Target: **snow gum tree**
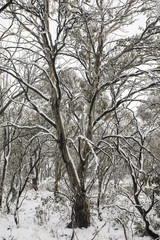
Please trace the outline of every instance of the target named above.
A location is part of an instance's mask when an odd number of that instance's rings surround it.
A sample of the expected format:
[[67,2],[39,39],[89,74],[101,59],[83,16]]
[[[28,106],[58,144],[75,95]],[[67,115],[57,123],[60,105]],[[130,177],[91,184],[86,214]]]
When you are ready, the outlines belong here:
[[[87,193],[92,179],[88,179],[91,172],[97,173],[99,164],[106,158],[112,162],[113,145],[107,140],[109,135],[112,139],[113,130],[115,126],[113,119],[117,119],[117,112],[128,108],[132,108],[135,103],[140,101],[145,94],[147,89],[159,86],[159,79],[151,77],[153,72],[160,73],[156,65],[158,55],[157,45],[159,37],[159,17],[156,13],[153,1],[126,0],[122,1],[111,0],[83,1],[51,1],[47,0],[33,1],[19,1],[15,0],[3,14],[9,18],[11,23],[9,30],[4,33],[2,44],[3,52],[3,60],[0,66],[0,70],[11,78],[19,88],[19,93],[23,94],[27,102],[26,105],[31,113],[36,112],[38,117],[45,121],[45,125],[37,124],[23,127],[29,129],[36,128],[40,134],[49,134],[58,146],[64,166],[65,166],[73,195],[73,201],[71,221],[68,227],[88,227],[90,223],[90,208]],[[136,34],[130,33],[138,16],[145,18],[146,22],[141,28],[136,30]],[[12,123],[12,126],[22,128],[23,126]],[[114,134],[119,134],[117,129]],[[30,65],[30,71],[26,71]]]

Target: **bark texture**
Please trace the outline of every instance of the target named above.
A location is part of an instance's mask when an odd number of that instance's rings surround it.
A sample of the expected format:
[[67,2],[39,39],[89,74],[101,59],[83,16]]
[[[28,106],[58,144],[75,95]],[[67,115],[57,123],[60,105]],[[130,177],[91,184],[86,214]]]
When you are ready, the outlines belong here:
[[89,202],[85,194],[83,192],[76,195],[72,209],[72,221],[68,224],[68,228],[78,228],[76,227],[83,228],[88,228],[90,225],[90,211]]

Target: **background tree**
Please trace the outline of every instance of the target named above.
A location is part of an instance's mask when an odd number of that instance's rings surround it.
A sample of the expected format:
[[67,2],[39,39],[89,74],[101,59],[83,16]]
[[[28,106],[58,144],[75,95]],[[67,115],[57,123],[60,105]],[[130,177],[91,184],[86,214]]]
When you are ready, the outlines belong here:
[[[26,106],[29,110],[30,114],[28,122],[23,122],[24,126],[12,123],[16,128],[37,130],[36,134],[50,136],[59,150],[70,184],[73,196],[73,201],[71,221],[68,227],[88,227],[90,223],[90,213],[88,197],[88,192],[94,184],[94,176],[89,173],[99,174],[99,194],[101,194],[101,166],[105,161],[105,173],[111,165],[115,167],[121,159],[125,160],[129,172],[132,177],[133,171],[138,171],[132,179],[134,196],[137,202],[134,179],[139,186],[137,177],[141,169],[141,151],[145,150],[152,159],[152,155],[143,147],[141,134],[137,130],[139,123],[134,117],[127,123],[130,129],[134,128],[129,132],[130,136],[125,137],[127,127],[122,121],[131,111],[135,103],[140,102],[146,95],[147,89],[155,89],[159,84],[159,78],[152,78],[153,73],[159,74],[159,70],[156,65],[157,61],[157,46],[159,34],[159,17],[155,14],[153,1],[140,1],[136,0],[116,1],[98,1],[94,2],[86,1],[45,1],[14,1],[8,13],[15,21],[16,28],[8,30],[12,38],[12,46],[8,46],[5,39],[2,46],[4,53],[2,57],[3,61],[0,67],[1,71],[10,76],[11,80],[18,89],[18,94],[22,93],[26,101]],[[146,25],[135,35],[122,34],[123,30],[132,27],[136,17],[146,13]],[[142,215],[149,233],[152,237],[155,232],[150,232],[146,218]],[[34,113],[40,121],[32,123],[32,117]],[[136,145],[137,152],[135,157],[132,156],[135,154],[134,145]],[[126,139],[132,142],[127,144]],[[140,161],[133,164],[136,160]],[[132,137],[135,132],[135,138]]]

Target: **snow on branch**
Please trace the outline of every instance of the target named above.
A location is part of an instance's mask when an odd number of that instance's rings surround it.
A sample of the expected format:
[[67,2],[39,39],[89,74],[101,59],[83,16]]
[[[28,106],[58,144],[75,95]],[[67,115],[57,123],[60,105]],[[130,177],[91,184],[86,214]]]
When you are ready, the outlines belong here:
[[95,162],[96,162],[96,167],[98,167],[98,165],[99,159],[94,150],[95,145],[94,144],[94,143],[85,136],[81,135],[79,135],[78,138],[80,138],[85,141],[86,141],[90,149],[92,154],[93,154]]
[[116,135],[107,135],[103,137],[103,139],[110,138],[118,138],[122,139],[130,146],[129,142],[127,141],[128,139],[132,140],[140,146],[140,148],[144,149],[145,150],[155,159],[156,159],[156,158],[152,152],[140,143],[137,139],[132,136],[128,136]]
[[[20,129],[29,130],[37,129],[37,130],[39,129],[45,131],[40,133],[42,134],[46,134],[45,133],[52,136],[57,142],[57,139],[56,138],[51,131],[43,126],[39,125],[28,126],[26,125],[19,125],[14,123],[6,122],[2,124],[1,127],[10,126]],[[35,136],[31,138],[30,141],[32,141]],[[38,137],[38,134],[37,135]]]

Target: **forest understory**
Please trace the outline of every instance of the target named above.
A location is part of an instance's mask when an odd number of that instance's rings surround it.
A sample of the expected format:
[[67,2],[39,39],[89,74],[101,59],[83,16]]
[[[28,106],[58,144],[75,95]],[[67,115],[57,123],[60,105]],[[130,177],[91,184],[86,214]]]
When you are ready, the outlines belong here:
[[[58,194],[56,198],[53,193],[52,183],[54,185],[53,179],[49,178],[40,184],[38,191],[31,189],[24,192],[20,200],[20,207],[17,214],[19,222],[17,226],[14,219],[15,202],[11,204],[11,212],[7,214],[4,207],[4,210],[0,212],[0,239],[5,240],[45,240],[43,239],[52,240],[107,240],[149,240],[153,239],[146,235],[144,228],[144,224],[141,217],[127,198],[122,195],[120,189],[122,183],[129,186],[127,178],[117,187],[120,194],[115,194],[114,189],[114,182],[111,182],[108,191],[108,198],[107,193],[103,202],[103,206],[101,206],[101,217],[99,220],[96,204],[96,194],[90,197],[90,202],[92,207],[91,214],[91,225],[87,228],[80,228],[70,229],[66,227],[70,220],[71,210],[71,201],[63,194]],[[155,211],[159,211],[159,206],[152,211],[151,216],[154,222],[153,224],[157,231],[157,233],[160,233],[160,219]]]

